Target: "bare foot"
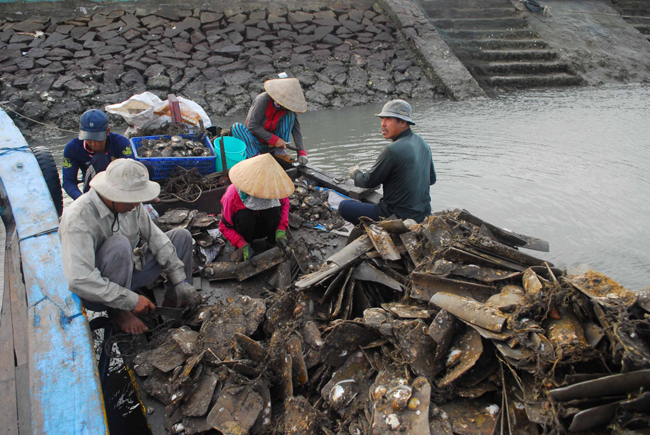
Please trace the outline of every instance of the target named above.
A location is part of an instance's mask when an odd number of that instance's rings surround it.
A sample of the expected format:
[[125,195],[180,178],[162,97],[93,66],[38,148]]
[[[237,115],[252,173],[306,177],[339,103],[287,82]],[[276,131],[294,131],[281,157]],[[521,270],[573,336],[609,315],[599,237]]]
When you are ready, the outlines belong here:
[[148,330],[145,324],[136,316],[130,311],[123,310],[109,310],[109,316],[117,325],[122,331],[127,333],[134,334],[140,334]]

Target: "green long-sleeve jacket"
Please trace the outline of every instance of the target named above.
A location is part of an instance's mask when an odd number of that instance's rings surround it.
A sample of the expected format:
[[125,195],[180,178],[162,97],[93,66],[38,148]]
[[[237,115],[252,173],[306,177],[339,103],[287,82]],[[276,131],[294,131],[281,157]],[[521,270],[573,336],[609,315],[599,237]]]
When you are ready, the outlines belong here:
[[388,217],[394,214],[401,219],[413,219],[419,223],[431,213],[430,185],[436,184],[436,176],[430,148],[422,138],[408,129],[399,135],[390,145],[386,146],[377,159],[371,170],[367,172],[357,171],[354,175],[354,182],[357,187],[372,188],[383,184],[383,197],[378,206],[379,216]]

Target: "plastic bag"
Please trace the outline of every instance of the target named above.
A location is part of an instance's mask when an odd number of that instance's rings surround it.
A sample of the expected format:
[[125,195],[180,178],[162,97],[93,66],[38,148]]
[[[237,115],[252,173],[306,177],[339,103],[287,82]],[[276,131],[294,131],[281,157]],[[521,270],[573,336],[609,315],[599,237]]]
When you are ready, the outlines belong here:
[[[150,92],[145,92],[134,96],[123,102],[105,106],[105,110],[110,113],[122,116],[126,122],[137,130],[148,129],[155,129],[168,122],[171,122],[168,100],[162,100],[157,96]],[[181,114],[184,122],[194,125],[198,125],[198,121],[202,119],[204,128],[212,126],[211,121],[207,114],[201,106],[191,100],[186,99],[182,97],[177,97],[180,104]]]

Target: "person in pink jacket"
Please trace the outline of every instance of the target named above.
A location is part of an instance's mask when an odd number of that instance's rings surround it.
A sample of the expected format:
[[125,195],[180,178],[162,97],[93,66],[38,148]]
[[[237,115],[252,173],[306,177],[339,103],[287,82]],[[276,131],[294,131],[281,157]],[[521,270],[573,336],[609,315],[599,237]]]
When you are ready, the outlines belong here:
[[221,200],[222,208],[222,216],[219,226],[220,231],[232,245],[240,251],[240,257],[245,261],[249,260],[254,254],[251,244],[255,240],[265,238],[271,243],[275,242],[282,250],[286,249],[289,210],[290,206],[288,196],[294,192],[294,185],[291,179],[270,154],[263,154],[237,163],[229,172],[229,177],[233,184],[229,186]]

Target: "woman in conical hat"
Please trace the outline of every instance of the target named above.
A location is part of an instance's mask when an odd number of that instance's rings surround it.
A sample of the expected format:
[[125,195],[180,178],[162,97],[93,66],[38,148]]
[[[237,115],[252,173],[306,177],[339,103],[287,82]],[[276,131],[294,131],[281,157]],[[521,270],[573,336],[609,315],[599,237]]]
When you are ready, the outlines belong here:
[[294,190],[293,182],[282,168],[271,155],[267,153],[237,163],[229,172],[229,177],[233,184],[229,186],[221,200],[222,208],[222,217],[219,227],[221,233],[240,251],[240,257],[245,261],[254,255],[251,244],[256,239],[267,238],[270,243],[275,243],[282,249],[286,249],[289,208],[289,201],[288,197]]
[[265,81],[264,85],[265,91],[257,96],[250,107],[245,124],[235,123],[231,129],[232,134],[246,143],[247,158],[268,152],[272,153],[284,167],[289,167],[295,160],[287,153],[286,148],[292,134],[294,139],[293,147],[298,150],[298,161],[300,165],[306,165],[308,161],[297,116],[296,114],[306,112],[307,104],[298,79],[294,78],[279,78]]

